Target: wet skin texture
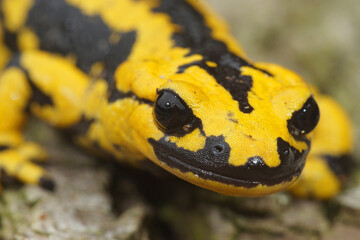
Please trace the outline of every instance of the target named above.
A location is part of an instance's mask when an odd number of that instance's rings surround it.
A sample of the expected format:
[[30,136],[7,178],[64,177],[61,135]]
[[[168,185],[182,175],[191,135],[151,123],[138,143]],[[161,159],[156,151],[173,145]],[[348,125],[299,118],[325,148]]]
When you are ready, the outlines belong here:
[[[47,172],[30,161],[37,158],[44,159],[46,155],[40,146],[25,141],[20,133],[27,114],[32,114],[48,123],[69,133],[75,143],[95,154],[113,158],[136,166],[149,165],[149,161],[177,176],[196,185],[224,194],[244,196],[260,196],[283,190],[297,179],[304,168],[307,155],[321,159],[317,169],[333,180],[335,186],[340,175],[345,175],[338,165],[352,151],[351,128],[345,113],[338,113],[339,106],[332,103],[323,104],[322,95],[311,91],[303,79],[289,70],[275,64],[254,62],[249,59],[228,31],[227,25],[203,1],[187,0],[120,0],[116,1],[76,0],[0,0],[0,49],[7,53],[0,56],[0,63],[4,63],[0,76],[0,99],[8,107],[0,106],[0,114],[9,117],[0,121],[0,160],[0,165],[8,174],[16,177],[27,183],[51,186]],[[328,110],[331,119],[337,119],[340,130],[328,135],[342,143],[320,144],[311,143],[312,133],[319,120],[320,112],[318,103]],[[20,168],[14,168],[11,162],[19,162]],[[316,148],[309,153],[311,144]],[[304,191],[313,194],[306,186]],[[328,132],[338,128],[331,126]]]

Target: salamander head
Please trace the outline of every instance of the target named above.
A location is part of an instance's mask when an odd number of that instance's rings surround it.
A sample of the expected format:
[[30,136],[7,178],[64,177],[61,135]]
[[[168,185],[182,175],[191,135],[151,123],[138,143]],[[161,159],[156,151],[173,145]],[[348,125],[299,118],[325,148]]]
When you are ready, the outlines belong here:
[[309,134],[315,127],[319,118],[319,109],[309,89],[302,79],[292,72],[276,65],[261,63],[237,68],[229,65],[223,65],[207,62],[198,62],[188,65],[157,86],[152,104],[138,106],[142,110],[131,113],[134,119],[135,139],[139,139],[138,144],[140,151],[151,160],[168,171],[189,182],[214,191],[230,195],[249,196],[261,196],[282,190],[295,181],[303,169],[310,145]]

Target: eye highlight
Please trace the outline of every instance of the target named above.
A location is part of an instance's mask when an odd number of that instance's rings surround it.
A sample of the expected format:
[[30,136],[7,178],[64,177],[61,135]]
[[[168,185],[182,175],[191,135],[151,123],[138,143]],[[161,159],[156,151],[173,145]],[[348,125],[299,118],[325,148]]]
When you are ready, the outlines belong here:
[[201,125],[200,120],[194,115],[192,111],[187,105],[179,96],[179,95],[172,91],[167,89],[164,89],[159,92],[154,108],[154,114],[156,122],[161,131],[168,134],[178,136],[182,136],[193,131],[195,129]]
[[288,129],[291,135],[296,139],[302,139],[305,135],[309,133],[316,127],[319,120],[320,114],[319,108],[316,102],[312,96],[304,103],[304,104],[302,108],[299,110],[293,113],[291,119],[288,120]]

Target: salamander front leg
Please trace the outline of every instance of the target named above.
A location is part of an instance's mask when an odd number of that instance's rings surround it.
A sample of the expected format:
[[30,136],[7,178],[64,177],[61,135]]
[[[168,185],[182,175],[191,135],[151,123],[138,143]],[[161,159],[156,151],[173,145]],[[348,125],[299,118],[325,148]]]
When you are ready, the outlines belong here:
[[33,161],[44,161],[47,155],[45,151],[42,147],[35,143],[25,141],[22,136],[21,130],[26,117],[26,107],[27,107],[31,97],[31,89],[28,84],[26,75],[19,67],[9,67],[0,73],[0,166],[1,172],[17,179],[26,184],[36,184],[50,190],[54,190],[54,184],[50,179],[48,175],[44,169],[36,165]]
[[18,141],[14,142],[2,142],[0,148],[0,169],[8,175],[17,179],[26,184],[33,184],[38,185],[48,190],[54,190],[55,185],[45,170],[41,167],[35,164],[35,161],[45,161],[47,156],[46,151],[39,145],[35,143],[31,142],[26,142],[21,140],[15,135],[20,135],[15,133],[8,133],[6,134],[2,133],[0,137],[4,139],[8,138],[9,139],[14,138]]

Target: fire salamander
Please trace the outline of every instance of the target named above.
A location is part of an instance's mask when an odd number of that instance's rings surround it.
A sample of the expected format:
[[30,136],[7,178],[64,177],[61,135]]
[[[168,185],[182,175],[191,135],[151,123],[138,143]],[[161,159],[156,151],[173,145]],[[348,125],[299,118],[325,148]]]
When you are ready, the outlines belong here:
[[261,196],[283,190],[298,179],[305,165],[304,172],[291,190],[295,195],[328,198],[339,192],[347,173],[352,145],[352,131],[350,121],[341,108],[332,99],[313,90],[296,74],[278,65],[251,61],[229,33],[227,25],[203,1],[194,0],[0,0],[0,166],[3,171],[27,184],[37,184],[48,189],[54,188],[54,184],[45,170],[31,160],[44,161],[47,154],[40,145],[23,139],[21,130],[27,115],[32,114],[46,122],[71,134],[75,143],[95,153],[105,153],[121,161],[140,167],[145,163],[153,163],[173,174],[191,183],[223,194],[241,196]]

